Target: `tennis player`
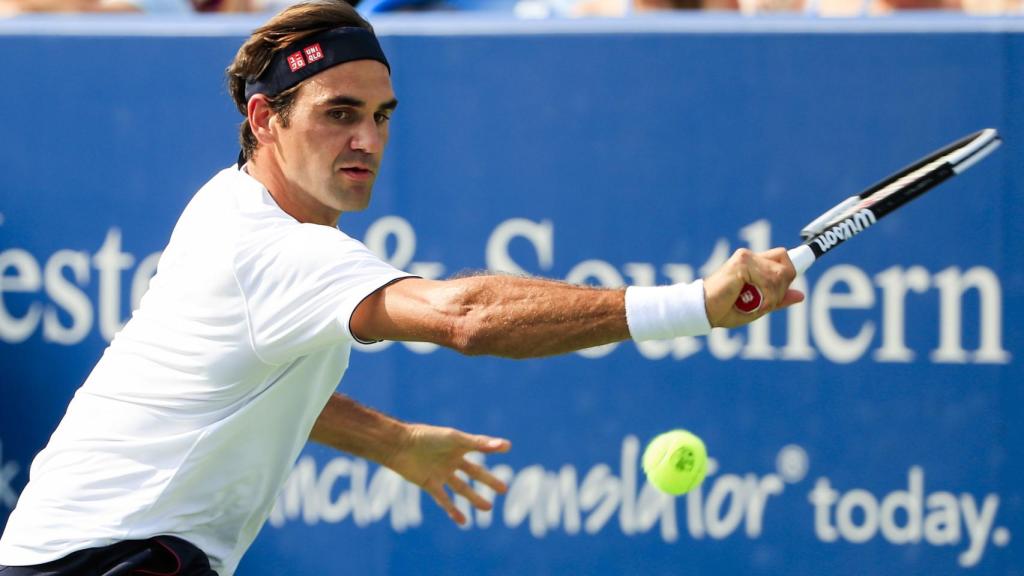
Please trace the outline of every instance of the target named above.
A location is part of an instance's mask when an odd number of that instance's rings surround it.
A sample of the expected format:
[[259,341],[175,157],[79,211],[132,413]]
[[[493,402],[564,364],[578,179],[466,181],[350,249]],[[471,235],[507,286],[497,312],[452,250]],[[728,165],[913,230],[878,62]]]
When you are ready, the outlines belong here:
[[[787,288],[796,274],[783,248],[758,255],[742,249],[706,280],[670,286],[596,289],[540,279],[484,275],[444,281],[422,280],[389,265],[337,228],[341,213],[367,208],[388,138],[390,119],[397,106],[388,62],[370,26],[342,0],[327,0],[288,7],[251,35],[228,70],[230,92],[243,116],[240,160],[203,185],[182,213],[140,307],[109,347],[73,399],[62,422],[32,464],[29,481],[0,540],[0,576],[156,573],[230,576],[271,511],[276,496],[309,438],[382,464],[425,489],[456,522],[464,522],[449,493],[461,494],[480,510],[491,504],[455,473],[460,472],[500,492],[506,487],[484,468],[465,460],[470,451],[503,452],[511,447],[507,440],[425,425],[405,424],[335,393],[353,343],[392,340],[433,342],[469,355],[486,354],[517,358],[547,356],[632,338],[638,340],[707,334],[713,326],[734,327],[801,300],[803,295]],[[758,314],[741,314],[732,305],[746,282],[762,287],[765,302]]]

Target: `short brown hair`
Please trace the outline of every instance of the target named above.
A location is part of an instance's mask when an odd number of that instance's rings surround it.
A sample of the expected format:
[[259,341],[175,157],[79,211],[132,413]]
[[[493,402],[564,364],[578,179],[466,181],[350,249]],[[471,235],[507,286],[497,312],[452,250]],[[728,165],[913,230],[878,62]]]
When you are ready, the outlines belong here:
[[[226,71],[229,92],[242,115],[247,117],[247,100],[245,96],[246,80],[257,78],[266,70],[276,52],[293,43],[321,32],[340,27],[360,27],[372,31],[371,25],[364,19],[345,0],[316,0],[293,5],[283,10],[262,26],[254,31],[248,40],[240,47],[233,61]],[[295,95],[303,83],[299,84],[269,99],[271,109],[280,116],[283,124],[287,127],[288,115],[294,103]],[[240,143],[244,158],[251,161],[257,146],[257,141],[246,118],[240,126]]]

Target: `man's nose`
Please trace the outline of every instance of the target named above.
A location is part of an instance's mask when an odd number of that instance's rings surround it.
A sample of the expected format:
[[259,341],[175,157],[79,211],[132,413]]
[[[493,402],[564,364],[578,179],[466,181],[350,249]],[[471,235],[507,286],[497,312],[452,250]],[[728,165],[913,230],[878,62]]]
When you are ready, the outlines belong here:
[[352,137],[351,144],[352,149],[372,154],[377,154],[381,152],[384,145],[385,139],[382,133],[382,128],[371,118],[366,121],[360,123],[356,129]]

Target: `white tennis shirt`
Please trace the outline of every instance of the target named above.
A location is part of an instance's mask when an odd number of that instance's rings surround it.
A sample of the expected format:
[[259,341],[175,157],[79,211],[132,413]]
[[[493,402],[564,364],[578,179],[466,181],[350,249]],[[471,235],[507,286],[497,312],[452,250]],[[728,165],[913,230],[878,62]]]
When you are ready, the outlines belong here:
[[333,227],[300,223],[281,210],[264,187],[244,172],[232,167],[219,173],[198,192],[181,215],[140,308],[115,338],[72,401],[63,420],[31,466],[30,479],[0,539],[0,565],[32,565],[54,560],[77,550],[163,534],[181,537],[208,553],[213,569],[226,576],[230,575],[264,523],[319,414],[347,368],[352,341],[348,320],[359,303],[375,290],[407,274],[383,262],[360,243]]

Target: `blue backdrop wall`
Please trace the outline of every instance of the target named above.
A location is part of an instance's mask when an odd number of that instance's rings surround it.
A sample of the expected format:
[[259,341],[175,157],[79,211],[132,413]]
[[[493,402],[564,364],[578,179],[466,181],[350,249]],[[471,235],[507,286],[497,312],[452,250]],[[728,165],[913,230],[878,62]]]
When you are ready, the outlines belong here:
[[[273,516],[240,568],[239,574],[788,574],[1021,573],[1020,537],[1024,537],[1022,388],[1024,204],[1024,28],[1020,21],[900,20],[882,22],[750,21],[698,18],[609,23],[513,23],[476,20],[383,20],[379,23],[401,105],[371,210],[344,216],[341,225],[397,265],[430,278],[487,268],[611,286],[687,280],[718,264],[735,248],[792,245],[801,226],[823,208],[952,139],[985,126],[999,128],[1007,143],[993,158],[890,219],[813,269],[803,283],[809,302],[746,329],[637,346],[633,342],[545,360],[470,359],[425,345],[382,344],[356,354],[341,389],[367,404],[404,418],[511,437],[515,450],[485,462],[512,484],[491,514],[473,513],[470,527],[456,528],[424,495],[371,464],[311,446],[301,458]],[[71,396],[140,296],[180,210],[203,181],[234,160],[237,115],[226,94],[221,73],[254,21],[155,22],[134,20],[10,21],[0,28],[0,63],[9,81],[0,95],[4,121],[0,170],[0,523],[26,482],[32,456],[43,446]],[[704,437],[714,463],[703,487],[680,499],[663,496],[644,484],[637,453],[652,435],[679,426]]]

